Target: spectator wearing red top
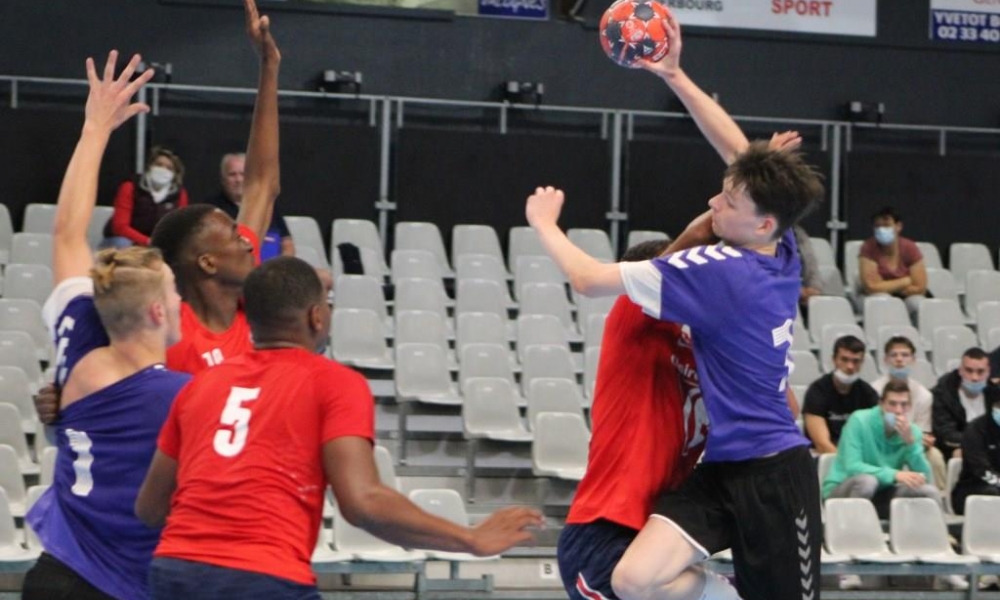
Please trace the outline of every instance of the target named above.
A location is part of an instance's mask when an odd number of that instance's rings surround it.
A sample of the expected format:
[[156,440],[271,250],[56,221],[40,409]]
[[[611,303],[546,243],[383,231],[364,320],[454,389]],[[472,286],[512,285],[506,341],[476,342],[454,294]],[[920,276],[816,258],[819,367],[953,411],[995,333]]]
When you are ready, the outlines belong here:
[[874,235],[863,243],[859,253],[859,272],[863,294],[867,295],[878,294],[889,294],[903,298],[911,312],[915,312],[927,289],[927,273],[922,254],[915,242],[900,235],[904,224],[898,213],[891,207],[884,207],[872,217]]
[[125,247],[133,245],[149,246],[152,232],[157,223],[167,214],[188,205],[189,201],[187,192],[183,187],[184,165],[178,156],[169,150],[157,147],[150,152],[146,169],[143,174],[122,183],[115,196],[113,217],[106,224],[104,247]]

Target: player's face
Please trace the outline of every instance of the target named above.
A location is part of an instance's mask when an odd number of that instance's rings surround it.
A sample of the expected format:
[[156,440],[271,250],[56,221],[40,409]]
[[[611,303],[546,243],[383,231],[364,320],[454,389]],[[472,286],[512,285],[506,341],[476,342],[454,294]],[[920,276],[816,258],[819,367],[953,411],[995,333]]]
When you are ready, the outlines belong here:
[[171,346],[181,340],[180,308],[181,306],[181,297],[177,291],[175,277],[170,267],[164,264],[162,270],[164,274],[163,291],[166,300],[165,304],[167,320],[167,347]]
[[239,204],[242,200],[244,179],[245,161],[244,157],[231,157],[226,162],[222,169],[221,178],[222,187],[227,197],[235,203]]
[[250,242],[240,234],[236,222],[224,212],[217,209],[206,216],[205,230],[202,232],[204,243],[215,262],[216,268],[216,277],[233,284],[241,285],[254,266],[253,248]]
[[735,187],[728,177],[724,182],[722,191],[708,202],[712,212],[712,223],[713,233],[723,241],[734,246],[750,246],[769,242],[773,228],[768,224],[773,218],[757,214],[757,207],[743,186]]

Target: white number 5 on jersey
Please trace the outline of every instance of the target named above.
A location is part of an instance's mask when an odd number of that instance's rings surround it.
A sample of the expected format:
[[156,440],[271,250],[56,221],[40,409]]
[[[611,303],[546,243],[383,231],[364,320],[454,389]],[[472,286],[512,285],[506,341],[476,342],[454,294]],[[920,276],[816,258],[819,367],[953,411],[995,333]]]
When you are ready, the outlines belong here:
[[214,450],[223,457],[233,457],[241,452],[247,440],[251,410],[242,404],[256,400],[261,388],[251,388],[233,387],[220,417],[220,424],[225,427],[217,430],[214,439]]

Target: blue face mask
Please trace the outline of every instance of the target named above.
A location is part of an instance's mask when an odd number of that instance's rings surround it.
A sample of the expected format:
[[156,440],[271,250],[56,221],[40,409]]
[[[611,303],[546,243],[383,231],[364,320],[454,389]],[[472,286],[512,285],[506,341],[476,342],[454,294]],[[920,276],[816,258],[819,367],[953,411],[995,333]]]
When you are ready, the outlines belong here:
[[894,226],[879,226],[874,229],[874,236],[877,242],[882,245],[890,245],[895,239],[896,235]]
[[896,414],[889,412],[884,412],[883,415],[884,422],[887,428],[891,430],[895,428],[896,422]]
[[908,366],[898,368],[892,367],[888,367],[888,373],[891,378],[899,380],[907,380],[912,369]]
[[996,408],[993,408],[991,413],[994,421],[999,427],[1000,425],[1000,408],[994,407]]
[[987,384],[986,380],[975,382],[968,381],[963,379],[961,383],[962,387],[968,393],[972,395],[977,395],[983,392]]

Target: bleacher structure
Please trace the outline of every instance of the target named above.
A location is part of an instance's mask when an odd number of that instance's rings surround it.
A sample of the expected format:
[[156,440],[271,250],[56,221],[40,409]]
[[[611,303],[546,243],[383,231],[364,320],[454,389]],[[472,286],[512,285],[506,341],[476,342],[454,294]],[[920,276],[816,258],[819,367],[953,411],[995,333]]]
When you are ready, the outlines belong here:
[[[563,598],[560,579],[553,575],[556,541],[575,487],[586,471],[590,411],[605,317],[614,302],[580,297],[572,292],[530,228],[511,228],[505,257],[498,232],[484,224],[456,225],[449,249],[432,223],[396,222],[393,249],[386,249],[375,222],[341,219],[322,227],[310,217],[287,217],[298,251],[317,267],[332,268],[335,284],[330,356],[365,373],[376,400],[376,455],[382,479],[431,512],[459,522],[473,522],[502,505],[521,504],[543,507],[549,523],[536,545],[485,560],[463,555],[413,551],[390,546],[351,526],[329,501],[313,560],[324,594],[337,598]],[[796,321],[791,384],[799,396],[811,381],[832,368],[831,351],[835,338],[850,332],[869,343],[863,378],[878,378],[883,367],[881,347],[890,335],[907,335],[917,346],[923,383],[933,385],[968,345],[983,344],[989,352],[1000,343],[1000,278],[985,247],[952,245],[950,271],[941,268],[938,249],[923,243],[924,256],[936,258],[938,279],[962,282],[953,295],[926,299],[912,320],[901,300],[888,297],[858,298],[853,255],[860,242],[847,241],[840,271],[828,240],[813,239],[828,284]],[[36,537],[23,525],[23,514],[50,481],[56,449],[47,447],[29,397],[43,382],[53,353],[38,310],[52,286],[48,207],[28,207],[24,231],[14,231],[5,208],[0,211],[0,254],[4,286],[0,301],[0,590],[7,574],[22,574],[40,552]],[[894,503],[887,547],[882,525],[866,501],[838,500],[827,502],[823,573],[904,576],[1000,573],[1000,538],[996,538],[996,502],[970,499],[964,530],[949,506],[907,500]],[[569,230],[569,236],[605,261],[617,258],[608,234],[596,229]],[[877,598],[987,598],[973,587],[966,593],[923,590],[881,591]],[[348,243],[360,248],[363,273],[346,273],[337,245]],[[864,592],[823,590],[825,598],[875,597]],[[666,238],[663,232],[632,231],[628,241]],[[732,572],[724,554],[714,560],[718,571]],[[961,554],[953,551],[948,533],[963,541]],[[961,463],[949,464],[949,490]],[[94,221],[107,220],[108,211],[100,211]],[[922,524],[920,533],[905,524]],[[327,247],[322,231],[332,233]]]

